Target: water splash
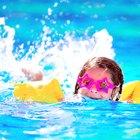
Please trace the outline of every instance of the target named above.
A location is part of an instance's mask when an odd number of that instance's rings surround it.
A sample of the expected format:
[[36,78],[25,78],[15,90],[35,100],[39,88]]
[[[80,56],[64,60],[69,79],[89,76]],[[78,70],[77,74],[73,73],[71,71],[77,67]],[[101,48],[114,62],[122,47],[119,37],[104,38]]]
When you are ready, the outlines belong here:
[[78,38],[73,34],[69,34],[67,31],[64,35],[62,40],[62,38],[55,41],[51,35],[51,29],[45,25],[44,26],[40,35],[41,39],[41,44],[36,41],[32,42],[28,47],[29,47],[28,51],[24,49],[24,42],[19,45],[17,49],[15,49],[14,42],[17,42],[14,39],[15,33],[15,29],[10,27],[5,24],[5,19],[0,17],[0,60],[1,64],[0,69],[0,76],[1,84],[5,83],[9,84],[17,81],[26,80],[22,73],[20,69],[22,65],[30,66],[31,68],[35,70],[39,68],[43,69],[45,74],[45,79],[50,79],[54,77],[59,79],[60,83],[64,83],[67,88],[67,84],[68,85],[73,88],[78,73],[81,67],[86,61],[89,58],[95,56],[105,56],[112,59],[115,55],[114,50],[112,47],[112,36],[109,35],[106,29],[104,29],[98,32],[94,33],[91,37],[86,35],[82,38]]

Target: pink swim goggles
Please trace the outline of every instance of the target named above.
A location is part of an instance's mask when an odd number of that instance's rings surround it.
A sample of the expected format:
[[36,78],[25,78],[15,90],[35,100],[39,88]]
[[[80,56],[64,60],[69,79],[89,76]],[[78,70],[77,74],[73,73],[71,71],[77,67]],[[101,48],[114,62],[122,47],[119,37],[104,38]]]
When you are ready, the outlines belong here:
[[89,77],[88,74],[86,74],[82,77],[78,78],[77,82],[80,84],[80,88],[83,88],[84,87],[90,90],[93,86],[94,84],[97,90],[98,91],[102,91],[106,93],[108,93],[108,90],[111,89],[115,88],[117,86],[115,86],[108,81],[107,77],[103,78],[102,80],[98,80],[96,81]]

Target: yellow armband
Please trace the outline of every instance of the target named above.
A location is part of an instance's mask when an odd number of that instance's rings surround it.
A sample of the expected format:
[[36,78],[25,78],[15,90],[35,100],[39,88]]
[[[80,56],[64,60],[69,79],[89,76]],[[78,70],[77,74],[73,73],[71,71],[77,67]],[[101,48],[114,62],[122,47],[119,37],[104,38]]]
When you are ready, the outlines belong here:
[[64,95],[62,91],[59,83],[57,79],[54,79],[49,82],[50,83],[44,84],[40,83],[35,86],[34,83],[35,82],[27,83],[18,83],[14,84],[14,97],[17,99],[23,101],[21,100],[29,101],[42,102],[53,103],[57,103],[61,101],[64,97]]
[[120,98],[120,101],[128,101],[128,100],[133,103],[140,103],[140,81],[135,81],[131,82],[124,84],[122,91],[122,94]]

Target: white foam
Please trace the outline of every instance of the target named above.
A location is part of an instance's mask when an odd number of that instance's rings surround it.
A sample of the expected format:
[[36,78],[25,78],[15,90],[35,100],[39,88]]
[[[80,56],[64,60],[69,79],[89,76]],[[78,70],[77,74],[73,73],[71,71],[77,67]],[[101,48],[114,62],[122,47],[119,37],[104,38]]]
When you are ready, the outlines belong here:
[[[33,42],[28,43],[28,44],[30,48],[26,54],[19,60],[17,59],[20,54],[21,56],[24,52],[24,41],[23,43],[19,45],[20,50],[16,50],[16,54],[13,54],[14,44],[15,40],[14,39],[15,33],[15,29],[10,27],[6,25],[4,25],[5,23],[4,18],[0,18],[0,23],[4,26],[2,27],[0,26],[3,31],[3,32],[0,36],[0,61],[1,63],[0,72],[6,71],[5,72],[9,73],[10,77],[9,81],[7,82],[14,82],[19,80],[24,79],[22,72],[20,70],[21,65],[29,65],[28,64],[33,68],[39,67],[39,68],[43,69],[47,66],[53,66],[54,68],[50,70],[46,70],[44,71],[45,75],[45,78],[50,79],[54,77],[59,79],[60,83],[64,83],[64,86],[71,85],[72,89],[74,87],[76,78],[79,71],[82,66],[86,61],[88,58],[96,56],[105,56],[109,58],[113,58],[115,55],[114,50],[112,47],[112,36],[110,36],[106,29],[104,29],[95,33],[91,36],[80,38],[77,39],[74,35],[67,33],[64,35],[63,39],[59,39],[58,41],[53,41],[53,37],[50,36],[51,30],[50,28],[45,25],[44,26],[40,35],[42,42],[40,43],[35,43],[38,41],[36,40]],[[36,53],[33,53],[35,50],[36,49]],[[35,45],[30,45],[33,44]]]
[[4,17],[1,17],[0,20],[0,25],[5,25],[5,21]]

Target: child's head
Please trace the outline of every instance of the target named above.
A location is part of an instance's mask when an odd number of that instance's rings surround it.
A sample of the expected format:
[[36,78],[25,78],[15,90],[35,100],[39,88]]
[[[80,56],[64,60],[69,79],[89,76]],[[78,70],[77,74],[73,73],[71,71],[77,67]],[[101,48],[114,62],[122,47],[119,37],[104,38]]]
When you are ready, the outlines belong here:
[[[112,101],[115,96],[116,98],[117,92],[119,96],[120,95],[122,91],[123,80],[123,76],[121,68],[120,68],[116,62],[108,58],[104,57],[95,57],[90,59],[84,64],[78,76],[77,81],[75,87],[75,92],[73,93],[77,94],[79,93],[83,95],[84,95],[93,99],[102,100],[112,99]],[[119,97],[118,95],[117,99]]]

